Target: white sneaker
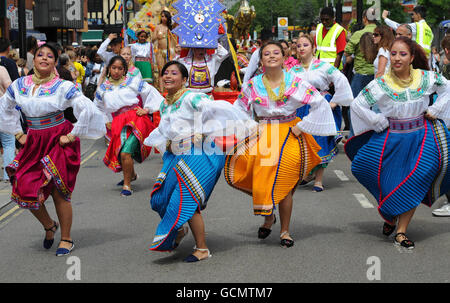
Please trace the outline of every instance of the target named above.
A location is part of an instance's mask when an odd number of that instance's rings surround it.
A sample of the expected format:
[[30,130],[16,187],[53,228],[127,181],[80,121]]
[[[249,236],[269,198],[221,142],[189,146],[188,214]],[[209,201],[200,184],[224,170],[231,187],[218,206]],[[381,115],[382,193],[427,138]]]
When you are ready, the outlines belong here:
[[440,208],[436,209],[432,211],[432,213],[434,216],[443,217],[450,217],[450,203],[446,203]]

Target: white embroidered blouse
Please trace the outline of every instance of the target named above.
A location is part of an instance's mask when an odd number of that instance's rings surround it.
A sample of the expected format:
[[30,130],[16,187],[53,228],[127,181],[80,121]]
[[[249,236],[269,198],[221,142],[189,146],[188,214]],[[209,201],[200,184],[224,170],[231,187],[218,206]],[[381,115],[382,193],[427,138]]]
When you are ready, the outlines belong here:
[[161,119],[159,125],[144,141],[145,145],[157,147],[161,151],[165,151],[167,140],[176,141],[180,141],[196,134],[209,135],[214,135],[218,132],[222,135],[227,135],[234,134],[237,129],[249,129],[257,124],[242,111],[233,107],[233,105],[226,101],[212,100],[208,95],[187,90],[178,100],[171,105],[169,105],[164,101],[160,103],[160,111]]
[[[411,118],[419,116],[427,111],[432,115],[445,121],[450,121],[450,82],[441,75],[434,72],[417,69],[413,71],[413,83],[407,88],[398,87],[388,73],[370,82],[360,93],[351,105],[351,117],[353,129],[356,135],[372,130],[380,132],[389,126],[388,118]],[[439,95],[433,105],[429,106],[430,101],[429,96],[435,92]],[[376,113],[370,109],[376,103],[381,113]]]
[[95,105],[104,113],[107,122],[112,122],[112,114],[125,107],[130,107],[139,104],[140,101],[138,97],[139,95],[142,99],[142,108],[147,109],[152,113],[158,110],[161,103],[164,99],[158,91],[151,85],[137,77],[128,77],[127,75],[119,85],[114,85],[108,80],[107,80],[97,88],[94,101]]
[[335,93],[330,101],[342,106],[349,106],[354,99],[350,85],[347,78],[336,68],[329,63],[316,59],[314,59],[307,70],[301,66],[294,66],[288,71],[298,77],[308,82],[323,93],[329,89],[331,83],[333,83],[335,88]]
[[[324,136],[332,136],[336,135],[336,128],[331,108],[328,103],[321,95],[314,86],[290,73],[284,71],[286,91],[282,100],[275,102],[270,99],[262,81],[263,74],[257,76],[251,79],[248,83],[244,84],[242,91],[234,105],[245,112],[251,117],[255,114],[258,118],[265,117],[282,117],[295,115],[297,109],[307,104],[310,105],[309,113],[302,121],[298,122],[297,127],[302,131],[313,135]],[[279,87],[273,92],[278,95]]]
[[97,139],[102,137],[106,132],[102,113],[97,108],[90,99],[84,96],[72,82],[63,80],[57,77],[47,83],[40,86],[33,92],[35,86],[31,75],[16,79],[8,88],[6,92],[0,99],[0,132],[16,134],[22,131],[20,119],[19,107],[27,117],[43,117],[56,112],[63,111],[69,107],[73,107],[73,112],[77,120],[71,133],[75,136],[92,139]]

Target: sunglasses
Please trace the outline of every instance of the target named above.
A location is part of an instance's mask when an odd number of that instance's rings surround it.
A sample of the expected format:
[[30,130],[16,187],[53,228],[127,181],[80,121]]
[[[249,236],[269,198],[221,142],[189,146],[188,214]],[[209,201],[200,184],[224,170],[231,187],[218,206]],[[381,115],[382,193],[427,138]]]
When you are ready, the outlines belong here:
[[373,37],[377,37],[381,36],[381,34],[375,33],[373,33]]

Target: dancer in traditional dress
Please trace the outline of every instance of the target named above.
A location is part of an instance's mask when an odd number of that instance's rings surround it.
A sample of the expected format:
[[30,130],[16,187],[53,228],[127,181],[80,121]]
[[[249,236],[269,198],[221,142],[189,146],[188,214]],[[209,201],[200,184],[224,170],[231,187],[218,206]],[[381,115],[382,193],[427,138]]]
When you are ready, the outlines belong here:
[[226,59],[228,52],[220,43],[216,51],[211,55],[207,53],[207,49],[203,48],[193,48],[189,49],[188,55],[178,60],[180,62],[186,67],[189,72],[189,78],[186,86],[192,91],[210,94],[213,90],[214,86],[214,78],[222,62]]
[[130,45],[132,51],[132,55],[134,58],[134,64],[138,70],[139,69],[142,76],[143,80],[149,83],[153,83],[152,63],[153,61],[153,47],[151,43],[147,41],[148,39],[148,33],[144,30],[142,30],[137,33],[138,42]]
[[[298,53],[297,57],[301,64],[292,68],[289,72],[313,85],[325,98],[329,103],[335,119],[337,135],[332,137],[314,136],[314,140],[322,147],[318,154],[322,160],[319,166],[315,167],[307,179],[302,181],[301,184],[306,184],[315,179],[313,191],[318,192],[323,191],[323,184],[322,182],[325,169],[338,152],[338,143],[342,138],[341,126],[342,122],[342,114],[340,106],[349,106],[353,99],[350,85],[346,77],[336,68],[330,64],[313,57],[314,51],[314,42],[309,35],[301,35],[297,41],[297,49]],[[308,114],[309,106],[304,106],[298,109],[297,114],[302,119]],[[333,96],[327,91],[331,88],[335,91]]]
[[[13,82],[0,100],[0,131],[15,134],[16,138],[24,147],[7,169],[13,187],[12,192],[12,201],[16,202],[22,208],[30,209],[33,215],[39,220],[46,232],[43,244],[44,248],[48,249],[53,245],[54,235],[60,224],[61,230],[61,241],[56,252],[57,256],[69,254],[74,247],[71,235],[72,215],[71,196],[75,186],[76,179],[80,166],[80,141],[78,137],[97,139],[103,136],[106,131],[102,114],[89,99],[84,96],[71,82],[62,80],[54,73],[58,55],[57,51],[50,45],[44,44],[35,51],[33,75],[20,78]],[[44,203],[51,194],[53,199],[58,217],[59,224],[52,219],[46,209]],[[29,129],[27,134],[23,134],[20,122],[20,114],[16,107],[20,107],[22,112],[26,115]],[[63,111],[70,106],[78,122],[72,125],[69,121],[65,120]]]
[[[372,81],[362,91],[351,105],[352,125],[356,135],[350,139],[345,146],[345,150],[352,162],[352,172],[358,180],[378,200],[378,211],[384,220],[383,233],[388,236],[394,232],[397,224],[397,229],[394,244],[411,249],[416,245],[406,236],[407,228],[417,207],[422,203],[431,206],[435,200],[450,189],[450,169],[448,163],[450,143],[450,135],[444,123],[436,118],[447,120],[450,118],[450,83],[439,74],[429,71],[425,53],[416,43],[405,37],[399,37],[393,43],[390,53],[391,67],[388,73]],[[429,96],[436,91],[439,96],[433,105],[429,106]],[[374,112],[370,108],[376,104],[381,113]]]
[[[241,94],[233,105],[259,120],[261,131],[250,137],[245,141],[236,145],[234,154],[227,157],[224,173],[227,182],[232,186],[253,196],[253,210],[255,215],[265,216],[265,221],[258,231],[258,237],[264,240],[271,232],[271,227],[275,222],[274,208],[279,205],[279,211],[281,222],[281,246],[290,247],[294,245],[294,241],[289,233],[290,218],[292,210],[293,194],[299,180],[307,176],[314,167],[321,163],[321,159],[317,154],[320,148],[311,135],[330,136],[336,135],[336,128],[331,109],[328,103],[311,84],[283,70],[284,57],[282,47],[278,42],[271,41],[265,44],[260,50],[261,56],[260,60],[265,70],[264,74],[255,77],[244,85]],[[302,120],[296,116],[296,109],[306,105],[310,105],[310,113]]]
[[[138,78],[140,82],[142,79],[142,75],[139,69],[134,66],[133,60],[132,51],[130,46],[129,46],[122,48],[120,51],[120,56],[124,58],[128,66],[128,72],[126,76],[129,78],[135,77],[139,77]],[[111,140],[112,135],[111,134],[111,129],[107,129],[107,132],[105,136],[106,142],[107,146]],[[139,96],[139,106],[142,107],[142,100]],[[123,185],[121,181],[118,185]],[[105,70],[105,77],[106,75],[106,68]]]
[[[97,90],[94,102],[101,110],[104,114],[107,121],[107,128],[111,130],[111,140],[103,160],[106,166],[116,173],[123,171],[123,180],[117,185],[122,186],[121,196],[128,196],[132,195],[131,182],[137,179],[137,175],[134,169],[134,160],[140,163],[146,159],[152,149],[142,143],[155,127],[148,114],[157,110],[163,98],[156,89],[144,81],[136,77],[130,77],[126,76],[128,69],[125,59],[120,56],[117,56],[112,58],[107,68],[107,79]],[[143,107],[139,106],[139,95],[142,99]]]
[[[229,103],[225,101],[212,101],[209,96],[186,89],[185,84],[188,80],[189,75],[187,69],[177,61],[171,61],[166,64],[162,71],[161,79],[168,94],[165,101],[160,105],[161,121],[159,127],[153,131],[145,141],[148,145],[158,147],[161,151],[167,149],[163,157],[163,166],[154,186],[150,201],[152,209],[158,212],[162,219],[156,230],[156,234],[150,249],[160,251],[170,251],[177,247],[188,231],[187,227],[183,229],[183,224],[188,222],[194,236],[196,245],[193,253],[186,258],[185,262],[195,262],[212,256],[206,244],[204,223],[201,211],[205,209],[212,191],[221,173],[225,159],[224,153],[218,149],[213,140],[207,136],[218,130],[223,130],[227,120],[243,120],[252,123],[244,112],[236,109]],[[210,124],[212,118],[218,123]]]

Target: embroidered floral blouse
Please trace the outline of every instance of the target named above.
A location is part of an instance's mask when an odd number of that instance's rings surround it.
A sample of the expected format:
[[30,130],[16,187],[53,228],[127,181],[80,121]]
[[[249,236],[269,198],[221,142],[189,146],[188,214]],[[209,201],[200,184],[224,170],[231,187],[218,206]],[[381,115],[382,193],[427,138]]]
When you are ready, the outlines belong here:
[[[388,73],[370,82],[360,93],[351,105],[352,125],[356,136],[357,135],[370,130],[374,130],[379,133],[389,126],[388,118],[411,118],[419,116],[427,111],[432,115],[445,121],[450,121],[450,86],[449,81],[439,74],[434,72],[417,69],[413,71],[413,83],[407,88],[402,88],[396,85],[394,81]],[[439,95],[433,105],[429,106],[430,101],[429,96],[435,92]],[[381,113],[375,113],[370,109],[376,103]]]
[[137,77],[127,77],[118,85],[114,85],[108,80],[107,80],[97,88],[94,101],[97,106],[104,114],[107,122],[112,122],[112,114],[125,107],[129,107],[140,104],[139,95],[142,99],[142,107],[152,113],[158,110],[161,103],[164,99],[154,87]]
[[308,69],[306,69],[299,65],[295,66],[288,71],[300,78],[308,82],[321,92],[326,92],[329,88],[331,83],[333,83],[335,88],[335,93],[330,101],[331,102],[344,106],[349,106],[353,99],[353,94],[349,83],[347,79],[337,68],[326,62],[316,59],[314,59],[311,63]]
[[160,103],[160,111],[161,119],[158,127],[145,139],[144,144],[150,146],[156,146],[160,151],[164,151],[167,140],[178,141],[188,138],[196,134],[211,135],[220,132],[220,135],[227,135],[233,133],[238,128],[256,126],[256,123],[250,120],[248,116],[240,110],[233,107],[233,105],[226,101],[213,100],[208,95],[187,90],[178,100],[171,105],[169,105],[164,101]]
[[[270,99],[262,81],[263,74],[256,76],[244,85],[241,93],[234,104],[234,106],[247,113],[250,117],[255,115],[260,118],[263,117],[283,117],[291,115],[295,115],[297,108],[301,107],[307,104],[310,105],[309,114],[301,121],[297,125],[301,131],[314,135],[323,136],[331,136],[336,135],[336,128],[332,112],[328,103],[321,95],[314,86],[288,72],[284,72],[286,89],[283,99],[276,102]],[[279,93],[279,88],[274,90],[275,95]]]
[[20,108],[26,117],[43,117],[56,112],[63,111],[69,107],[73,107],[73,112],[77,120],[71,133],[76,136],[93,139],[101,138],[106,132],[102,113],[97,108],[92,101],[83,95],[72,82],[63,80],[57,77],[47,83],[40,86],[33,92],[35,85],[32,80],[32,76],[25,76],[14,81],[8,88],[6,92],[0,99],[0,131],[12,134],[18,133],[22,131],[20,120],[20,112],[16,109]]

